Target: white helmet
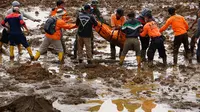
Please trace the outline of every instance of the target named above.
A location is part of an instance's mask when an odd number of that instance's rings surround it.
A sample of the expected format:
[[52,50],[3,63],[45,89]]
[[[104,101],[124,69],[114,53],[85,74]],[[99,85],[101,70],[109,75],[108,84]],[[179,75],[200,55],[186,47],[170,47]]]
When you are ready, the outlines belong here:
[[19,6],[21,4],[17,1],[13,1],[12,4],[13,7]]

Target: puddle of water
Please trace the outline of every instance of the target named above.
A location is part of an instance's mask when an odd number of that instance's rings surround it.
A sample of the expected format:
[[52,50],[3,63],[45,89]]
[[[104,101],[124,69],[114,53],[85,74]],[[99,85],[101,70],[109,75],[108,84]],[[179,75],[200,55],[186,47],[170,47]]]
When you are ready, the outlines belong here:
[[135,95],[138,95],[139,93],[140,92],[150,90],[157,89],[155,88],[159,85],[153,84],[146,85],[148,84],[140,85],[136,85],[132,83],[129,83],[125,85],[125,88],[128,88],[132,90],[130,92]]

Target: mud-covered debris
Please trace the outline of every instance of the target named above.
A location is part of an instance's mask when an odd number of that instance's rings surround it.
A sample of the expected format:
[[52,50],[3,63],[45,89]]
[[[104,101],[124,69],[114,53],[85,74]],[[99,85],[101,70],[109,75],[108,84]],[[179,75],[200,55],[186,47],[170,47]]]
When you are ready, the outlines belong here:
[[30,83],[31,81],[36,82],[45,81],[43,80],[48,80],[56,78],[56,76],[51,74],[50,72],[41,66],[41,64],[37,63],[35,63],[31,65],[29,64],[23,64],[17,67],[14,67],[7,69],[7,72],[11,75],[13,75],[15,79],[23,82],[27,82]]
[[21,96],[21,97],[8,104],[4,106],[1,106],[0,108],[0,112],[11,112],[9,111],[14,112],[59,112],[58,110],[54,109],[52,105],[49,101],[42,97],[38,96]]

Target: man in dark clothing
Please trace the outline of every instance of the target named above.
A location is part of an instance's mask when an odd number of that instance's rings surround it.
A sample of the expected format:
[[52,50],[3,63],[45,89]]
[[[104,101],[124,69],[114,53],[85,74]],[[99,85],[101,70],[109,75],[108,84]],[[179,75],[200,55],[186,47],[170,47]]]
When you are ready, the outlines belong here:
[[[148,35],[146,35],[145,38],[141,37],[140,38],[142,48],[141,53],[142,62],[143,61],[147,60],[146,59],[146,53],[148,46],[149,48],[149,43],[150,39]],[[140,16],[136,18],[141,22],[141,24],[144,26],[146,23],[144,19],[144,17],[147,16],[145,15],[150,13],[151,15],[151,10],[147,8],[143,9]]]
[[91,44],[91,40],[92,26],[96,26],[97,24],[97,23],[93,16],[90,14],[91,8],[89,5],[85,5],[84,7],[84,11],[79,13],[78,18],[77,16],[76,24],[78,27],[78,55],[79,63],[82,63],[83,59],[83,48],[85,44],[87,57],[88,64],[91,64],[92,62],[92,57]]
[[129,19],[126,21],[122,27],[122,33],[123,31],[126,35],[126,39],[123,49],[122,53],[120,57],[120,63],[118,64],[122,65],[126,55],[129,52],[127,51],[134,49],[132,50],[136,51],[136,57],[138,65],[138,67],[140,67],[141,59],[140,54],[141,56],[140,48],[140,44],[138,39],[140,32],[142,28],[142,24],[136,19],[135,18],[135,13],[133,12],[131,13],[129,13],[128,16]]

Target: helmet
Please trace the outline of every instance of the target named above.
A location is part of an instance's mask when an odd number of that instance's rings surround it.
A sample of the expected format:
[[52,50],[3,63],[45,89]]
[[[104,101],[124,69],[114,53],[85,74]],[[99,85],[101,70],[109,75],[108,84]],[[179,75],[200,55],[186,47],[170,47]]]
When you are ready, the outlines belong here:
[[150,13],[150,15],[152,11],[148,8],[144,8],[141,13],[142,18],[143,17],[147,15],[146,14]]
[[12,4],[13,7],[18,6],[21,4],[17,1],[13,1]]
[[91,3],[91,5],[97,5],[98,4],[98,0],[92,0]]
[[121,16],[124,16],[124,10],[120,8],[119,7],[116,11],[117,14]]

